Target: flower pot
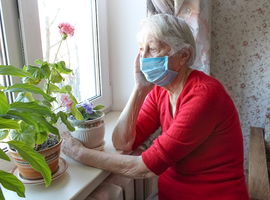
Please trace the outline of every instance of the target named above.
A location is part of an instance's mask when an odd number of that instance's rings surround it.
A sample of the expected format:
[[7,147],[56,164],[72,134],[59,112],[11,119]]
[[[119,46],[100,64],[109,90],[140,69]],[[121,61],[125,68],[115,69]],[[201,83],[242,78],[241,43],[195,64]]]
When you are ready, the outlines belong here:
[[[102,116],[96,119],[90,120],[88,120],[75,127],[75,131],[71,132],[71,135],[77,139],[82,142],[82,143],[86,148],[93,149],[97,148],[97,149],[102,150],[103,148],[104,142],[105,128],[104,118],[105,114],[103,112]],[[100,147],[102,147],[102,148],[98,148]]]
[[[37,171],[32,168],[30,164],[26,161],[15,151],[11,149],[9,149],[14,161],[18,168],[22,177],[22,178],[32,180],[37,179],[41,179],[43,178],[40,172]],[[60,153],[62,140],[60,140],[56,145],[47,149],[41,150],[37,152],[41,154],[45,157],[45,159],[51,171],[53,175],[58,169]]]

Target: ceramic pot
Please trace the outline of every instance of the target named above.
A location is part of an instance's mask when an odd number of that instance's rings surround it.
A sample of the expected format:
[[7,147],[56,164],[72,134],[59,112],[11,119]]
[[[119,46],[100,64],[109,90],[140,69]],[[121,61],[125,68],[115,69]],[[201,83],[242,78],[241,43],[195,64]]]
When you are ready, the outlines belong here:
[[[11,149],[9,149],[14,161],[18,168],[22,177],[23,178],[31,180],[37,179],[41,179],[43,178],[40,172],[37,171],[32,168],[30,164],[26,161],[15,151]],[[45,157],[45,159],[51,171],[53,175],[58,169],[60,153],[62,140],[60,140],[56,145],[47,149],[41,150],[37,152],[41,154]]]
[[[75,127],[75,131],[71,132],[71,135],[77,139],[82,142],[82,143],[86,148],[93,149],[101,150],[104,148],[102,147],[104,144],[105,127],[104,118],[105,114],[103,112],[102,116],[96,119],[92,120],[88,120]],[[101,147],[103,148],[98,148]]]

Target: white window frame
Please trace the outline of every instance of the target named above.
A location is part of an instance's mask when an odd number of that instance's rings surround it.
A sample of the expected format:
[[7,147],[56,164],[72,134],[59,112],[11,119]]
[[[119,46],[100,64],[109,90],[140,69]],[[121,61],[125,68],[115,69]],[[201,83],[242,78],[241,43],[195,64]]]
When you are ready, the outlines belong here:
[[[39,22],[38,5],[38,0],[18,0],[18,4],[20,16],[20,21],[22,32],[22,40],[24,48],[24,56],[26,64],[35,64],[35,60],[39,58],[43,58],[42,51],[41,38]],[[107,25],[107,17],[106,0],[97,0],[97,10],[98,26],[99,48],[100,78],[101,76],[101,96],[97,98],[92,101],[95,105],[100,104],[106,105],[104,111],[105,113],[111,110],[111,105],[112,99],[110,83],[109,69],[108,54],[108,48]]]
[[[0,10],[1,8],[3,26],[4,38],[6,53],[7,60],[7,64],[10,65],[15,66],[13,67],[23,68],[23,61],[21,44],[19,27],[18,16],[17,5],[16,0],[0,0]],[[20,82],[21,78],[15,78],[11,80],[11,84]]]

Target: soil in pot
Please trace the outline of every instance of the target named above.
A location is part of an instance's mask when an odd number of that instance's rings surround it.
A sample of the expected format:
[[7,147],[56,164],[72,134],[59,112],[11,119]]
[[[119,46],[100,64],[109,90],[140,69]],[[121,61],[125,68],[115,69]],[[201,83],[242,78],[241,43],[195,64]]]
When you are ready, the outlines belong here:
[[50,134],[47,140],[42,143],[43,144],[37,145],[35,146],[34,150],[38,151],[42,150],[55,146],[59,141],[57,136],[55,135]]

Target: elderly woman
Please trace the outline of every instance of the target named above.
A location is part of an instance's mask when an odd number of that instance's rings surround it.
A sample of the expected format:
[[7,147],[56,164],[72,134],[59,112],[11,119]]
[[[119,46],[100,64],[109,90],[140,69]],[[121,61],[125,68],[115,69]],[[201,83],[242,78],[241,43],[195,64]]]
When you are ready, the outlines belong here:
[[159,175],[158,186],[158,199],[163,200],[174,199],[189,200],[193,199],[208,200],[244,200],[249,199],[246,187],[243,169],[243,140],[237,111],[233,102],[221,84],[215,79],[199,71],[190,68],[195,58],[195,42],[191,31],[186,23],[181,19],[172,15],[158,14],[144,19],[142,25],[142,29],[138,36],[140,51],[136,57],[134,66],[135,86],[129,100],[118,121],[113,133],[113,144],[118,150],[129,151],[135,149],[142,143],[157,129],[161,126],[162,134],[155,140],[153,145],[140,156],[114,155],[85,148],[76,140],[66,133],[63,134],[63,152],[74,159],[84,164],[133,178],[150,178]]

